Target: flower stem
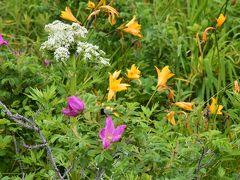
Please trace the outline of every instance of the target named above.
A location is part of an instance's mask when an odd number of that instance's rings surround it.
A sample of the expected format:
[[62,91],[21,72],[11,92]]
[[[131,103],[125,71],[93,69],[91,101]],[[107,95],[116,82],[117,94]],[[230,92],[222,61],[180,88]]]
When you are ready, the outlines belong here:
[[70,94],[72,94],[72,95],[76,93],[76,85],[77,81],[76,66],[76,57],[75,59],[74,55],[71,56],[72,69],[72,73],[73,73],[71,77],[70,75]]
[[154,91],[146,105],[146,107],[148,107],[152,99],[156,93],[157,91],[157,89],[154,90],[156,91]]

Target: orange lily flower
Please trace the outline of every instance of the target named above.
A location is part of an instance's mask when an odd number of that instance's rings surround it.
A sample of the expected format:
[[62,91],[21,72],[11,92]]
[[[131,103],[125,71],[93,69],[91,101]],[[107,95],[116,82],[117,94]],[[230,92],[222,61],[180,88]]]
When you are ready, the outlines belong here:
[[226,18],[227,17],[222,14],[221,13],[217,19],[216,18],[217,22],[216,27],[221,27],[224,22],[225,22]]
[[116,92],[123,91],[123,90],[127,90],[127,87],[130,86],[130,85],[122,83],[121,84],[122,78],[117,79],[121,71],[116,71],[112,74],[109,74],[109,88],[108,97],[107,101],[110,101],[113,97],[114,95],[115,97]]
[[125,32],[133,35],[134,36],[140,37],[141,39],[142,35],[140,33],[141,29],[141,25],[137,22],[139,21],[136,21],[136,16],[132,16],[134,17],[125,25],[121,25],[118,29],[119,29]]
[[155,65],[156,72],[157,70],[158,78],[157,90],[160,91],[165,87],[168,80],[169,79],[173,76],[175,75],[172,73],[171,72],[169,69],[169,66],[165,66],[162,70],[161,72]]
[[130,70],[127,70],[127,77],[132,80],[135,80],[140,78],[141,71],[137,68],[135,64],[132,65]]
[[210,114],[214,114],[221,115],[222,114],[221,109],[222,111],[223,107],[222,105],[218,105],[217,103],[217,99],[213,98],[212,97],[212,101],[210,106],[208,107],[210,111]]
[[185,110],[192,111],[193,110],[192,105],[193,107],[193,103],[187,102],[176,102],[175,105]]
[[72,13],[70,8],[68,6],[67,8],[66,6],[65,11],[61,11],[61,13],[60,17],[63,19],[74,22],[81,24],[80,23]]
[[167,115],[167,119],[174,127],[176,124],[176,122],[174,116],[175,112],[172,111],[168,113]]

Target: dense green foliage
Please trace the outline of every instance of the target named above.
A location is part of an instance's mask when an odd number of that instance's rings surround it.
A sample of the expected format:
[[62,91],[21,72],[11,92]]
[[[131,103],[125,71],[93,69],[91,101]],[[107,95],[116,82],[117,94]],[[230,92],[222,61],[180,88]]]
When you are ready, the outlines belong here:
[[[110,4],[118,10],[119,16],[115,25],[111,27],[106,15],[101,14],[88,30],[87,41],[99,46],[110,60],[110,66],[100,67],[76,57],[75,65],[72,60],[64,62],[56,62],[51,55],[44,53],[40,50],[41,43],[47,40],[48,35],[44,30],[44,26],[56,20],[60,20],[60,13],[67,6],[71,7],[72,12],[84,26],[88,26],[87,18],[91,11],[87,7],[87,0],[0,0],[0,32],[5,40],[9,41],[9,46],[0,46],[0,100],[9,108],[12,113],[17,113],[34,120],[42,132],[52,150],[57,165],[62,175],[68,167],[72,167],[67,178],[75,180],[80,179],[126,179],[130,180],[141,179],[145,180],[156,179],[240,179],[240,127],[239,123],[240,109],[240,93],[234,90],[234,81],[240,79],[240,43],[239,39],[240,25],[240,3],[236,1],[204,0],[117,0]],[[39,137],[34,131],[21,127],[10,118],[2,111],[0,115],[0,178],[5,180],[12,179],[19,179],[23,176],[27,179],[54,179],[56,175],[45,148],[31,149],[24,147],[24,143],[31,145],[41,144]],[[116,125],[126,124],[127,127],[120,141],[112,144],[109,149],[103,149],[98,133],[104,127],[106,115],[110,115]],[[131,85],[127,91],[118,92],[115,99],[107,102],[107,96],[109,84],[108,73],[112,73],[117,70],[121,70],[122,81]],[[154,66],[161,68],[167,65],[174,74],[167,84],[173,90],[175,100],[167,99],[168,91],[156,91],[158,79]],[[68,117],[63,115],[62,111],[67,105],[67,97],[73,95],[79,97],[86,105],[85,110],[77,117]],[[132,19],[134,14],[141,25],[142,39],[125,33],[123,39],[121,32],[115,29]],[[225,23],[220,27],[207,33],[207,43],[202,42],[203,31],[208,27],[215,27],[216,20],[221,13],[225,14],[227,18]],[[126,76],[126,69],[130,69],[132,64],[136,64],[142,72],[139,80],[129,81]],[[218,104],[223,105],[222,114],[210,114],[209,106],[212,97],[218,98]],[[190,102],[194,104],[192,111],[180,109],[174,102]],[[171,111],[175,112],[176,125],[174,126],[167,120],[167,114]],[[51,62],[49,66],[43,64],[47,57]],[[77,128],[74,132],[74,121]],[[72,23],[62,20],[66,23]]]

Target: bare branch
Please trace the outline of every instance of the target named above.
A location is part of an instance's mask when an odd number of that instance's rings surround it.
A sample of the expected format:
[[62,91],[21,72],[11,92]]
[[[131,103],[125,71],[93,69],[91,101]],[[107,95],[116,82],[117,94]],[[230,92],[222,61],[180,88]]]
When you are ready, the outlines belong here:
[[16,123],[21,126],[27,129],[35,130],[36,131],[35,127],[32,125],[31,120],[28,119],[24,117],[17,114],[15,115],[14,116],[8,108],[7,108],[5,104],[3,104],[0,100],[0,106],[4,107],[3,108],[3,112],[6,113],[7,116]]
[[53,156],[52,151],[46,140],[46,139],[43,135],[40,129],[39,129],[38,133],[41,140],[43,144],[46,144],[45,148],[46,148],[48,156],[52,165],[53,166],[55,171],[59,177],[60,179],[64,179],[61,174],[55,162],[55,160]]
[[[28,129],[34,130],[38,135],[41,140],[42,144],[32,145],[28,145],[24,144],[24,147],[26,147],[30,149],[34,148],[38,148],[42,147],[46,148],[49,159],[53,167],[55,172],[59,178],[61,180],[65,179],[63,178],[65,177],[61,175],[60,171],[57,166],[51,149],[47,142],[46,138],[45,138],[37,124],[34,121],[27,118],[23,116],[18,114],[14,115],[11,112],[6,106],[7,105],[3,104],[0,100],[0,106],[3,107],[3,112],[5,112],[8,117],[19,125]],[[69,170],[65,171],[66,175],[67,175]]]
[[[15,151],[17,155],[21,155],[19,154],[19,150],[17,144],[15,134],[14,133],[12,134],[14,146],[15,147]],[[19,165],[20,170],[22,174],[22,180],[26,179],[25,178],[25,173],[24,173],[21,161],[17,160],[17,161]]]
[[39,144],[31,145],[27,145],[23,140],[23,146],[28,149],[38,149],[46,146],[46,144]]
[[63,176],[64,179],[69,173],[72,169],[74,167],[70,166],[65,172]]

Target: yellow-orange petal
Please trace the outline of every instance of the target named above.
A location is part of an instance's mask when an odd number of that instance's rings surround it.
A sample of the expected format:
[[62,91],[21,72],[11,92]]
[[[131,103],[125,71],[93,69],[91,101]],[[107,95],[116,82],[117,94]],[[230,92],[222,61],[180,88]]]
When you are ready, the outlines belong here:
[[158,67],[155,66],[155,68],[157,72],[158,76],[158,80],[157,87],[158,91],[161,91],[164,86],[166,86],[166,84],[168,80],[169,79],[173,76],[175,75],[172,73],[171,72],[169,69],[169,66],[165,66],[162,70],[161,72],[158,68]]
[[113,112],[114,116],[119,117],[120,117],[120,114],[116,112]]
[[112,13],[116,15],[117,17],[119,15],[118,11],[116,9],[109,5],[104,5],[98,8],[101,10],[105,10],[104,11]]
[[96,7],[97,10],[100,6],[102,6],[106,5],[106,0],[100,0]]
[[168,100],[172,99],[174,102],[174,94],[173,89],[172,91],[169,87],[168,89]]
[[167,119],[174,127],[176,124],[176,122],[174,116],[175,112],[172,111],[168,113],[167,115]]
[[236,81],[238,80],[234,81],[234,90],[236,93],[240,93],[240,87],[238,81]]
[[222,26],[222,25],[225,21],[226,20],[226,16],[225,16],[222,14],[221,13],[217,19],[217,22],[216,27],[218,27],[218,28]]
[[108,19],[111,25],[114,25],[116,22],[116,17],[120,16],[119,15],[118,11],[116,9],[109,5],[103,5],[99,7],[99,9],[108,13]]
[[94,9],[95,7],[95,3],[91,1],[88,1],[87,7],[89,8],[87,9]]
[[135,80],[140,78],[141,71],[137,68],[135,64],[132,65],[130,70],[127,69],[127,77],[131,80]]
[[121,72],[121,70],[117,71],[115,71],[112,76],[113,76],[114,79],[117,79],[119,76]]
[[125,32],[133,35],[134,36],[140,37],[141,38],[142,36],[140,30],[141,32],[141,26],[138,22],[137,20],[136,22],[136,16],[132,16],[134,17],[124,26],[122,25],[118,28],[121,30]]
[[60,17],[63,19],[74,22],[79,23],[80,23],[72,13],[70,8],[68,6],[67,8],[66,6],[65,11],[61,11],[61,13]]
[[94,15],[96,17],[100,12],[100,10],[96,10],[94,11],[88,16],[87,20],[90,20]]
[[111,25],[117,24],[116,23],[116,19],[117,19],[115,15],[116,14],[110,13],[109,12],[108,20]]
[[109,89],[107,101],[110,101],[113,97],[115,94],[115,92],[113,90]]
[[193,103],[187,102],[176,102],[175,105],[185,110],[192,111],[193,109]]
[[221,109],[222,111],[223,107],[223,106],[218,104],[217,100],[218,102],[218,100],[214,98],[212,98],[212,101],[210,106],[208,107],[210,111],[210,114],[213,114],[222,115]]
[[112,74],[109,73],[109,86],[108,91],[109,89],[108,97],[108,101],[112,99],[112,98],[116,93],[117,92],[127,90],[128,86],[130,86],[129,84],[121,83],[122,79],[122,78],[117,79],[121,71],[116,71]]

